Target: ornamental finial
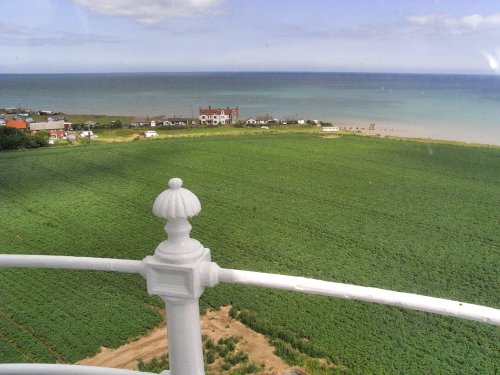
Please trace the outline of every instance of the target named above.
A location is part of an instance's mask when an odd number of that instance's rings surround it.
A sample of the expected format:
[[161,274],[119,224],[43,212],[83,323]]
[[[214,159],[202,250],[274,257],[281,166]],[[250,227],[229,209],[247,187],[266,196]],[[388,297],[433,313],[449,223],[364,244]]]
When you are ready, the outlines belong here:
[[183,183],[182,179],[178,178],[171,178],[168,182],[168,187],[170,187],[172,189],[177,189],[182,187],[182,183]]
[[187,219],[197,215],[201,210],[201,205],[199,199],[190,191],[182,187],[182,180],[179,178],[171,178],[168,182],[169,189],[162,192],[156,199],[153,206],[153,212],[155,216],[166,219]]

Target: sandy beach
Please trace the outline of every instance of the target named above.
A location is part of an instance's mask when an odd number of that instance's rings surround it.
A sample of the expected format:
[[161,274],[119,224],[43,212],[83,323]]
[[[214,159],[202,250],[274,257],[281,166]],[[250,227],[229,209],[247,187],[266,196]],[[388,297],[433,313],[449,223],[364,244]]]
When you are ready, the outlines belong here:
[[[448,127],[436,123],[402,123],[386,121],[377,122],[366,119],[356,119],[354,120],[348,120],[332,121],[333,126],[337,126],[341,131],[345,131],[372,136],[425,140],[431,142],[454,142],[466,144],[500,146],[500,127],[492,129],[487,133],[482,131],[473,132],[469,129],[457,126],[452,133]],[[374,123],[373,127],[369,126]]]

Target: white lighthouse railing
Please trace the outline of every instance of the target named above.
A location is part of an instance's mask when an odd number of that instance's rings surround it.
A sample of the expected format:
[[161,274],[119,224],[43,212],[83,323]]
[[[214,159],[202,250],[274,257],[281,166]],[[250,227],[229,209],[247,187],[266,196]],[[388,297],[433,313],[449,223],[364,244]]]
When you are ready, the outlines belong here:
[[[162,297],[166,304],[170,371],[165,370],[162,374],[179,375],[204,375],[204,369],[198,301],[205,287],[213,287],[222,282],[261,286],[347,299],[366,301],[461,318],[500,326],[500,310],[488,307],[443,299],[368,287],[336,283],[306,278],[221,268],[211,260],[210,250],[204,247],[196,240],[189,237],[191,226],[187,219],[196,215],[202,210],[199,200],[191,191],[182,188],[182,180],[174,178],[169,181],[169,188],[159,195],[153,204],[153,214],[168,220],[165,229],[168,239],[159,244],[153,256],[148,256],[141,261],[103,258],[36,255],[16,255],[8,254],[0,255],[0,267],[25,267],[124,272],[140,274],[146,278],[148,293]],[[142,374],[136,371],[73,365],[38,364],[0,364],[0,374],[74,374],[119,375]]]

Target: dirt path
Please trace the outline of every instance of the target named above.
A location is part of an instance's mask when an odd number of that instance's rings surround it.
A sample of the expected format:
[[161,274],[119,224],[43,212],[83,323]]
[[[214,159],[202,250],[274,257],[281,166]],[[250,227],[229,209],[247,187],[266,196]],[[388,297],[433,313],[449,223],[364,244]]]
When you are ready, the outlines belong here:
[[[253,361],[259,364],[265,363],[266,374],[277,374],[289,367],[283,360],[273,354],[273,348],[264,336],[250,329],[238,321],[233,319],[228,315],[230,307],[223,307],[217,311],[209,311],[201,317],[202,334],[208,336],[216,342],[221,338],[236,336],[243,338],[237,345],[237,349],[248,354],[250,362]],[[136,369],[138,361],[141,357],[144,361],[148,361],[155,357],[159,357],[167,352],[167,342],[165,334],[166,327],[163,323],[161,326],[154,329],[145,336],[115,349],[110,349],[102,347],[99,353],[92,357],[79,361],[77,364],[129,369]]]
[[323,135],[325,136],[321,136],[321,138],[328,139],[335,139],[341,137],[338,135]]

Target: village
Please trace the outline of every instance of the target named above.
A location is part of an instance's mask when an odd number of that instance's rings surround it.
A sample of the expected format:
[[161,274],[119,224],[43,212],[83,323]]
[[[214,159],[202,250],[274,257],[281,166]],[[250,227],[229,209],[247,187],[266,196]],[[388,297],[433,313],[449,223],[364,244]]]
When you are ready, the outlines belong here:
[[[222,108],[213,108],[209,105],[208,108],[199,108],[198,117],[157,116],[153,117],[145,116],[117,116],[121,119],[113,119],[113,116],[106,116],[105,122],[95,121],[91,115],[79,116],[80,120],[84,117],[89,118],[85,121],[72,121],[73,116],[51,110],[34,110],[22,108],[0,108],[0,127],[5,126],[34,134],[38,132],[45,132],[49,134],[49,144],[53,144],[57,140],[63,140],[74,141],[80,138],[97,139],[98,135],[93,130],[103,128],[120,128],[124,127],[133,128],[170,128],[204,126],[210,127],[221,126],[247,126],[254,127],[259,126],[263,129],[269,129],[269,126],[281,126],[306,125],[322,127],[323,131],[340,131],[339,127],[331,126],[331,124],[314,120],[307,120],[297,114],[290,116],[284,116],[280,118],[267,114],[241,119],[239,107],[233,108],[228,107]],[[159,136],[154,130],[146,130],[142,134],[146,138]]]

